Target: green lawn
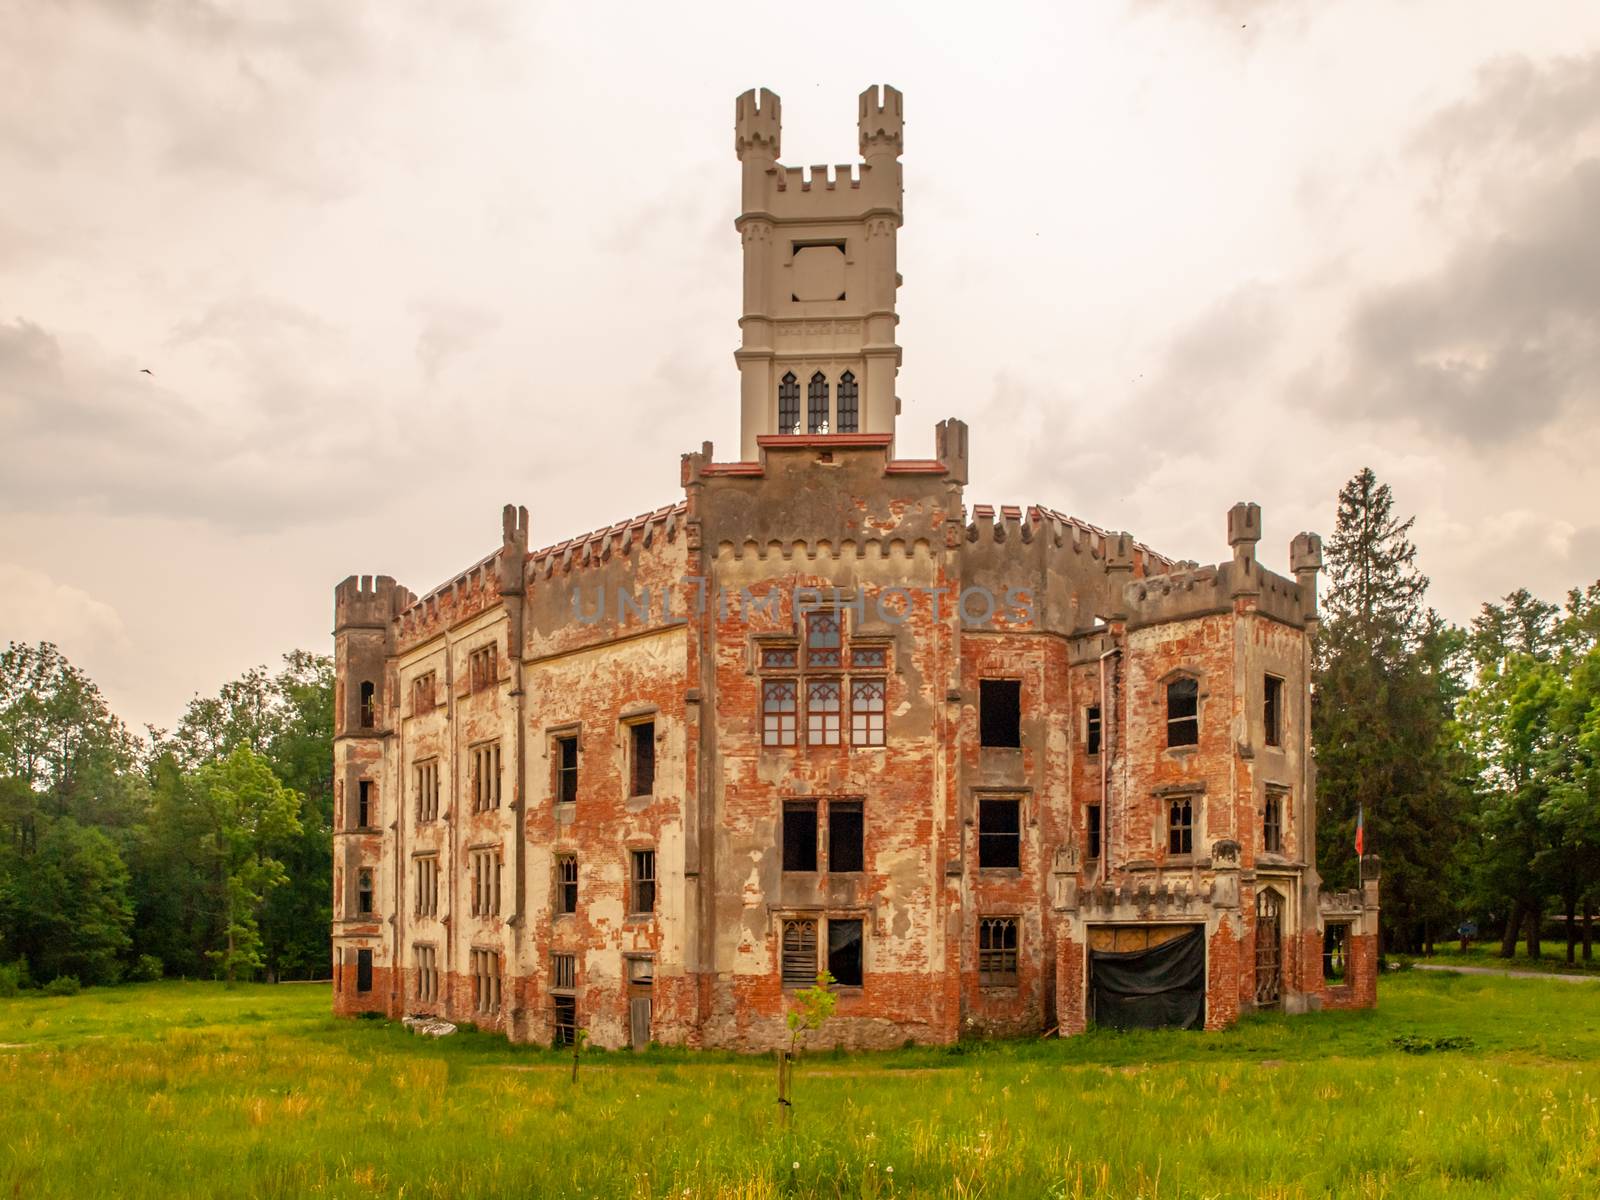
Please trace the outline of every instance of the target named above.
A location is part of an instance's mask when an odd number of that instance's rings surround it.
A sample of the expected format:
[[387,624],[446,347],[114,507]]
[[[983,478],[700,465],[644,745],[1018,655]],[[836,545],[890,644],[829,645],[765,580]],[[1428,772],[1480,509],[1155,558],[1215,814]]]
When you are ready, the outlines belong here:
[[1567,965],[1565,941],[1546,940],[1541,944],[1542,956],[1536,960],[1526,957],[1526,941],[1518,941],[1515,957],[1507,959],[1500,956],[1498,941],[1472,943],[1464,953],[1455,942],[1438,944],[1432,958],[1418,957],[1412,961],[1445,965],[1467,965],[1508,971],[1572,974],[1600,974],[1600,958],[1583,959],[1580,943],[1573,964]]
[[[565,1058],[471,1033],[433,1043],[382,1022],[332,1020],[325,987],[161,984],[88,991],[74,998],[0,1000],[0,1163],[0,1196],[683,1196],[1236,1197],[1586,1197],[1600,1194],[1600,986],[1405,972],[1385,979],[1378,1012],[1251,1018],[1229,1034],[1097,1034],[1077,1039],[805,1058],[798,1071],[792,1127],[777,1120],[771,1060],[659,1050],[643,1055],[591,1054],[574,1088]],[[1396,1043],[1468,1037],[1470,1048],[1405,1054]]]

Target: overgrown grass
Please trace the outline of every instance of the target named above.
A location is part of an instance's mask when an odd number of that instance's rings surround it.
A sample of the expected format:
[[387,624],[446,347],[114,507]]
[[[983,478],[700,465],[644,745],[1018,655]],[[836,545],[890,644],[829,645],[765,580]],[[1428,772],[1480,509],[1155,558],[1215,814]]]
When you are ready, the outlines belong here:
[[1600,1195],[1600,986],[1411,973],[1385,980],[1378,1012],[1251,1018],[1227,1034],[1092,1034],[1086,1038],[806,1057],[797,1071],[793,1124],[785,1130],[775,1112],[772,1061],[662,1049],[641,1055],[592,1054],[573,1088],[564,1057],[473,1032],[430,1042],[383,1022],[333,1020],[325,987],[160,984],[0,1001],[0,1056],[0,1196],[413,1196],[776,1197],[780,1196],[1141,1197],[1576,1197]]
[[1414,962],[1444,965],[1466,965],[1521,972],[1560,973],[1600,975],[1600,958],[1583,959],[1581,943],[1576,949],[1575,962],[1569,965],[1565,960],[1566,948],[1564,939],[1557,942],[1547,939],[1541,944],[1542,956],[1537,959],[1526,958],[1526,941],[1518,941],[1515,957],[1507,959],[1500,956],[1499,941],[1472,943],[1467,951],[1461,951],[1458,943],[1437,944],[1434,956],[1413,958]]

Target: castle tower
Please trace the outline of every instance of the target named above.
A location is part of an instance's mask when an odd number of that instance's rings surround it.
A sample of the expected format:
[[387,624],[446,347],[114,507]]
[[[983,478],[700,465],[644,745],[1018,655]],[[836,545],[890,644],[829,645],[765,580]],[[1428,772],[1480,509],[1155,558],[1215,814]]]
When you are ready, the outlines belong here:
[[736,100],[736,149],[743,171],[741,215],[735,220],[744,248],[742,343],[735,355],[741,374],[741,459],[757,459],[758,437],[772,434],[805,435],[893,434],[898,405],[894,386],[902,352],[896,340],[897,232],[902,220],[903,102],[896,88],[874,86],[860,94],[858,117],[861,164],[800,168],[781,165],[781,106],[778,96],[765,89],[747,91]]

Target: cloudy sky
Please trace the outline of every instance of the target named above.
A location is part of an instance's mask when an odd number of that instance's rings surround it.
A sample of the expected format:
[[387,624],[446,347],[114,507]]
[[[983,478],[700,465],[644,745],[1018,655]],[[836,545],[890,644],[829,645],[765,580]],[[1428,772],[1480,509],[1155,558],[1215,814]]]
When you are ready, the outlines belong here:
[[1224,511],[1237,498],[1264,505],[1266,563],[1282,570],[1296,530],[1329,530],[1339,484],[1370,464],[1411,514],[1435,605],[1455,620],[1519,584],[1553,598],[1600,570],[1600,4],[1151,0],[1061,5],[739,5],[11,0],[0,14],[0,639],[56,639],[131,723],[172,724],[187,699],[295,646],[329,647],[332,584],[350,572],[389,572],[421,592],[494,548],[502,502],[527,504],[540,545],[677,499],[679,453],[709,438],[730,458],[737,443],[738,171],[732,148],[733,96],[757,84],[783,96],[786,162],[853,161],[856,93],[884,80],[906,93],[900,453],[929,455],[934,421],[955,414],[972,424],[972,502],[1042,502],[1201,561],[1225,556]]

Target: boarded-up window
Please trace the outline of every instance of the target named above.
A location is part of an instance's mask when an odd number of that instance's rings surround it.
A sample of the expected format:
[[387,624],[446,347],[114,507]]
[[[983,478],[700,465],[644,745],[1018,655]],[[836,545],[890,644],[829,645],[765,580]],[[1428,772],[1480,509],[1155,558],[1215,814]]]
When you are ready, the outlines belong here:
[[979,868],[1020,868],[1020,800],[1013,798],[980,799],[979,806],[979,834],[978,838]]
[[783,870],[787,872],[815,872],[817,868],[817,806],[814,801],[785,802],[783,809]]
[[576,985],[576,955],[568,953],[552,954],[552,963],[551,986],[553,990],[573,990]]
[[851,681],[851,740],[854,745],[867,746],[879,746],[885,743],[885,681],[880,679]]
[[863,921],[859,919],[830,918],[827,922],[828,938],[828,969],[838,986],[860,987],[863,982]]
[[1167,708],[1167,746],[1172,747],[1198,745],[1198,682],[1192,678],[1180,678],[1169,683],[1166,690]]
[[1020,680],[986,679],[980,681],[980,743],[986,747],[1013,748],[1021,746],[1020,725]]
[[768,681],[763,684],[763,744],[767,746],[793,746],[796,742],[797,716],[797,685],[793,680]]
[[574,734],[557,736],[553,740],[553,756],[554,772],[553,789],[556,803],[571,803],[576,801],[578,792],[578,737]]
[[1015,986],[1018,982],[1017,921],[1012,917],[980,918],[978,957],[979,979],[981,986]]
[[815,984],[818,971],[817,944],[817,921],[810,919],[784,920],[782,929],[781,973],[784,986],[810,987]]
[[631,796],[653,795],[655,778],[655,728],[653,720],[632,724],[629,728],[630,736]]
[[830,872],[860,872],[864,870],[864,827],[863,804],[859,801],[830,801],[828,805],[828,862]]

